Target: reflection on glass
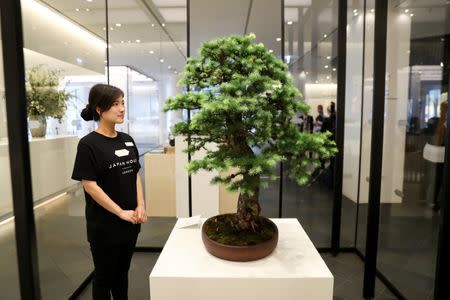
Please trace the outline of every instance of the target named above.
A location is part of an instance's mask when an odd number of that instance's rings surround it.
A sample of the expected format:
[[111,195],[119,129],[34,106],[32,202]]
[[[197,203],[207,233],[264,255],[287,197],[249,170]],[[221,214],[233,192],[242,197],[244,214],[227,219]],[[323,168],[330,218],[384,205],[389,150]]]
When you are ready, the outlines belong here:
[[[335,125],[335,112],[337,84],[336,86],[337,62],[337,9],[338,1],[285,1],[285,15],[285,55],[284,59],[288,66],[295,85],[303,95],[303,100],[312,107],[308,116],[299,116],[293,121],[298,123],[303,130],[314,131],[328,130],[332,132]],[[283,217],[297,217],[316,247],[329,247],[331,239],[332,206],[333,194],[333,161],[323,161],[322,166],[313,173],[313,178],[310,184],[305,186],[299,186],[291,179],[285,176],[283,187]]]
[[[15,225],[13,215],[13,202],[11,181],[10,162],[8,132],[8,122],[7,118],[4,80],[3,57],[0,61],[0,190],[1,192],[0,201],[0,289],[3,292],[1,298],[15,300],[21,299],[20,295],[19,276],[18,271],[16,242],[15,235]],[[2,52],[2,46],[0,43],[0,52]]]
[[385,121],[381,200],[381,207],[378,264],[378,269],[409,299],[424,299],[432,296],[434,280],[439,211],[439,204],[442,200],[442,159],[435,153],[443,152],[445,147],[441,136],[445,130],[443,121],[447,118],[441,110],[447,108],[448,76],[442,71],[448,68],[449,60],[448,56],[450,27],[449,22],[450,15],[447,1],[426,2],[422,1],[398,3],[389,0],[386,75]]
[[[94,129],[94,123],[81,122],[80,111],[87,104],[89,88],[96,83],[106,82],[105,71],[106,51],[105,33],[102,29],[105,25],[105,2],[96,2],[83,4],[83,11],[78,11],[65,1],[56,0],[43,2],[31,0],[21,0],[23,26],[25,69],[28,74],[37,68],[56,72],[57,90],[69,92],[71,96],[65,103],[66,109],[61,119],[46,116],[47,127],[45,137],[31,138],[29,143],[31,167],[33,198],[35,205],[35,212],[41,294],[43,299],[67,299],[92,271],[92,263],[86,239],[84,209],[84,199],[81,188],[70,178],[79,137],[83,136]],[[46,96],[52,85],[48,81],[52,76],[38,78],[42,86],[37,88],[48,102],[51,98]],[[29,115],[29,128],[34,127],[32,117]],[[32,83],[28,76],[28,88]]]

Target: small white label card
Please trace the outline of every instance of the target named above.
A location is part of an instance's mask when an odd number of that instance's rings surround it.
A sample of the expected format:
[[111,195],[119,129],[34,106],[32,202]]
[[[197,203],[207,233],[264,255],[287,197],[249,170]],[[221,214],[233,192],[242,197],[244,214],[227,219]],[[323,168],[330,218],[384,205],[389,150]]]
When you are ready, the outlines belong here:
[[128,146],[134,146],[133,142],[125,142],[125,145]]
[[182,218],[178,219],[178,221],[176,225],[176,228],[185,228],[194,227],[198,227],[200,223],[200,215],[198,215],[188,218]]
[[121,150],[116,150],[115,153],[116,156],[120,157],[127,156],[129,153],[129,151],[125,149],[119,149]]

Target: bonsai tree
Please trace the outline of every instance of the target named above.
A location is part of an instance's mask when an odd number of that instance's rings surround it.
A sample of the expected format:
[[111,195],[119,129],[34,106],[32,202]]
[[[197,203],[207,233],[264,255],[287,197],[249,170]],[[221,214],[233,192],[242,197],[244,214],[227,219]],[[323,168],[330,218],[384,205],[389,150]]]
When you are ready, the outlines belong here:
[[[188,109],[195,112],[190,122],[181,122],[174,125],[174,134],[191,137],[186,152],[192,154],[201,149],[206,149],[206,155],[201,159],[191,161],[187,167],[189,173],[194,173],[201,169],[218,171],[219,175],[214,177],[211,183],[227,185],[230,191],[239,191],[237,213],[230,223],[238,231],[258,231],[260,224],[259,217],[261,209],[258,198],[262,184],[260,176],[265,175],[272,179],[276,179],[275,168],[278,162],[288,162],[290,166],[290,175],[300,184],[305,184],[313,170],[321,165],[319,160],[333,156],[336,152],[335,143],[329,139],[330,133],[312,133],[300,132],[297,125],[290,121],[298,113],[308,114],[309,106],[300,100],[301,94],[293,84],[286,65],[267,50],[262,43],[254,44],[255,35],[233,36],[226,38],[220,38],[203,44],[200,49],[200,56],[196,58],[188,58],[184,73],[181,74],[180,84],[188,87],[192,90],[166,100],[165,111],[171,110]],[[214,143],[218,146],[212,150],[208,148],[208,143]],[[228,170],[236,170],[229,175],[220,175]]]

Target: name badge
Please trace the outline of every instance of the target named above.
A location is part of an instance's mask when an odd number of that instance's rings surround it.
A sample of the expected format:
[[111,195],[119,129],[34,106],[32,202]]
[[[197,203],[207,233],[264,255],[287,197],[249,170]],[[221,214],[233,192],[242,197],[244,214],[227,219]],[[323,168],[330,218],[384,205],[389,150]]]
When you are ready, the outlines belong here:
[[134,146],[133,142],[125,142],[125,145],[128,146]]

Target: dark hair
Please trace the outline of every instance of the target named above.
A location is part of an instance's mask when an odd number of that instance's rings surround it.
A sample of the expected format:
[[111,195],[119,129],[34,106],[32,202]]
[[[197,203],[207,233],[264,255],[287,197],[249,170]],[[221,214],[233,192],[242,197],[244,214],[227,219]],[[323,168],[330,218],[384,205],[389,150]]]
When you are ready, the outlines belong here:
[[323,112],[323,105],[320,105],[320,103],[317,107],[318,110],[322,110]]
[[[110,85],[104,84],[95,84],[91,89],[89,93],[89,98],[88,103],[81,113],[81,117],[86,121],[94,120],[97,121],[100,119],[100,115],[102,113],[110,109],[115,101],[120,97],[124,97],[124,94],[122,90],[116,87]],[[97,111],[96,108],[100,108],[100,114]]]
[[335,102],[331,101],[330,106],[329,105],[327,109],[329,113],[334,114],[336,113]]

